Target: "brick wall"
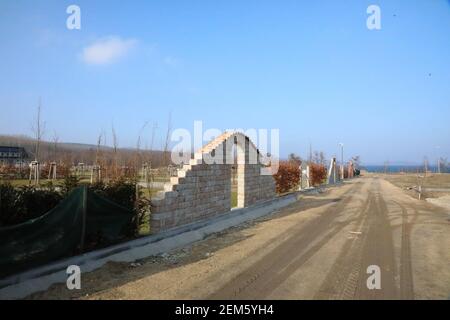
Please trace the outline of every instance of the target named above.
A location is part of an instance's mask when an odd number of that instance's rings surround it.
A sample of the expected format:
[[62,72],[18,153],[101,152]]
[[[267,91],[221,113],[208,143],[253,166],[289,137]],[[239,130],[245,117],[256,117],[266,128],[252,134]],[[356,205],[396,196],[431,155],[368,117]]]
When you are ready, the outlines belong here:
[[184,165],[183,169],[178,171],[178,177],[171,177],[171,183],[166,188],[160,199],[153,200],[153,205],[151,217],[151,228],[153,233],[223,214],[231,211],[231,176],[233,161],[231,154],[233,145],[237,145],[237,163],[238,207],[246,207],[275,197],[275,183],[273,177],[269,175],[261,175],[260,153],[249,138],[240,133],[224,133],[198,151],[188,165]]

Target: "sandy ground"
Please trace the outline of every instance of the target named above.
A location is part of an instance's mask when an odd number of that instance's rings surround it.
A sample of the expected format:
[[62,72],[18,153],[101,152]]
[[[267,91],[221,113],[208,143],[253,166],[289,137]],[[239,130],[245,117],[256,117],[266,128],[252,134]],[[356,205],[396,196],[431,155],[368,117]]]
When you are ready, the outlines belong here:
[[[398,187],[379,177],[368,176],[351,181],[320,194],[303,196],[295,203],[268,217],[226,230],[188,247],[156,257],[149,257],[135,264],[111,263],[96,271],[82,275],[82,290],[70,291],[63,285],[55,285],[46,291],[32,295],[30,299],[375,299],[448,299],[450,295],[450,226],[448,210],[413,198]],[[381,271],[381,290],[371,290],[367,289],[367,266],[378,265]]]
[[441,207],[447,209],[450,214],[450,195],[446,195],[448,196],[444,196],[437,198],[427,198],[426,201],[433,204]]
[[415,198],[418,198],[418,193],[410,188],[416,188],[420,185],[423,189],[422,195],[422,199],[431,198],[439,198],[445,196],[450,195],[450,174],[447,173],[443,174],[428,173],[426,176],[422,173],[417,174],[396,174],[380,175],[380,177],[388,181],[402,189],[408,194]]

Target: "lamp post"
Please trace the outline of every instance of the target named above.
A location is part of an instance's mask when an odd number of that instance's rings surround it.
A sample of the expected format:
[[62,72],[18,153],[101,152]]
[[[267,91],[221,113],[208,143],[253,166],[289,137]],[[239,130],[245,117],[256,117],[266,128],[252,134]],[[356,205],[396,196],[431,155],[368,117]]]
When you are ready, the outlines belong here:
[[439,152],[440,146],[436,146],[437,152],[437,173],[439,174],[441,173],[440,166],[440,157]]
[[339,145],[341,148],[341,177],[343,181],[344,177],[344,143],[340,142],[342,143],[339,143]]

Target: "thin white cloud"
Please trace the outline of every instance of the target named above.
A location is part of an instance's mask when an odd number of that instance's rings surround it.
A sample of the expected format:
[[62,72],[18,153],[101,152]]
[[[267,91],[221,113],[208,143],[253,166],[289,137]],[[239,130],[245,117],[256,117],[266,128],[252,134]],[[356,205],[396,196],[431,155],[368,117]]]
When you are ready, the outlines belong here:
[[122,39],[119,37],[112,36],[98,40],[92,44],[84,48],[83,49],[81,56],[82,59],[85,63],[95,65],[103,65],[110,64],[116,62],[128,54],[135,46],[137,42],[135,39]]
[[173,57],[169,56],[168,56],[164,58],[163,62],[167,65],[173,68],[177,67],[179,65],[180,61],[177,59]]

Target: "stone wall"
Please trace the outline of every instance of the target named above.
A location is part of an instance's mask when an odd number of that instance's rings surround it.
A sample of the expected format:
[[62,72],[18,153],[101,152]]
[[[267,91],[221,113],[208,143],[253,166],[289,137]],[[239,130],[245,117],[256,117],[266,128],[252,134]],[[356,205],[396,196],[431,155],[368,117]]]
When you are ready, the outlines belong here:
[[349,178],[353,178],[354,176],[354,165],[352,161],[349,161],[349,162],[347,166],[347,177]]
[[300,167],[300,181],[299,190],[305,189],[310,187],[310,186],[309,167],[307,163],[303,161]]
[[332,158],[330,162],[330,164],[328,172],[328,184],[334,184],[340,181],[340,176],[336,161],[336,158]]
[[[229,212],[231,208],[231,173],[233,165],[237,165],[237,181],[238,207],[246,207],[275,197],[275,183],[272,175],[261,175],[261,170],[263,166],[260,162],[260,153],[248,137],[240,133],[230,133],[226,132],[209,143],[196,153],[193,159],[179,171],[177,177],[172,177],[170,184],[166,186],[165,192],[161,194],[161,198],[152,201],[151,228],[152,234],[196,221],[205,219]],[[234,164],[233,151],[233,145],[237,150],[237,164]]]

